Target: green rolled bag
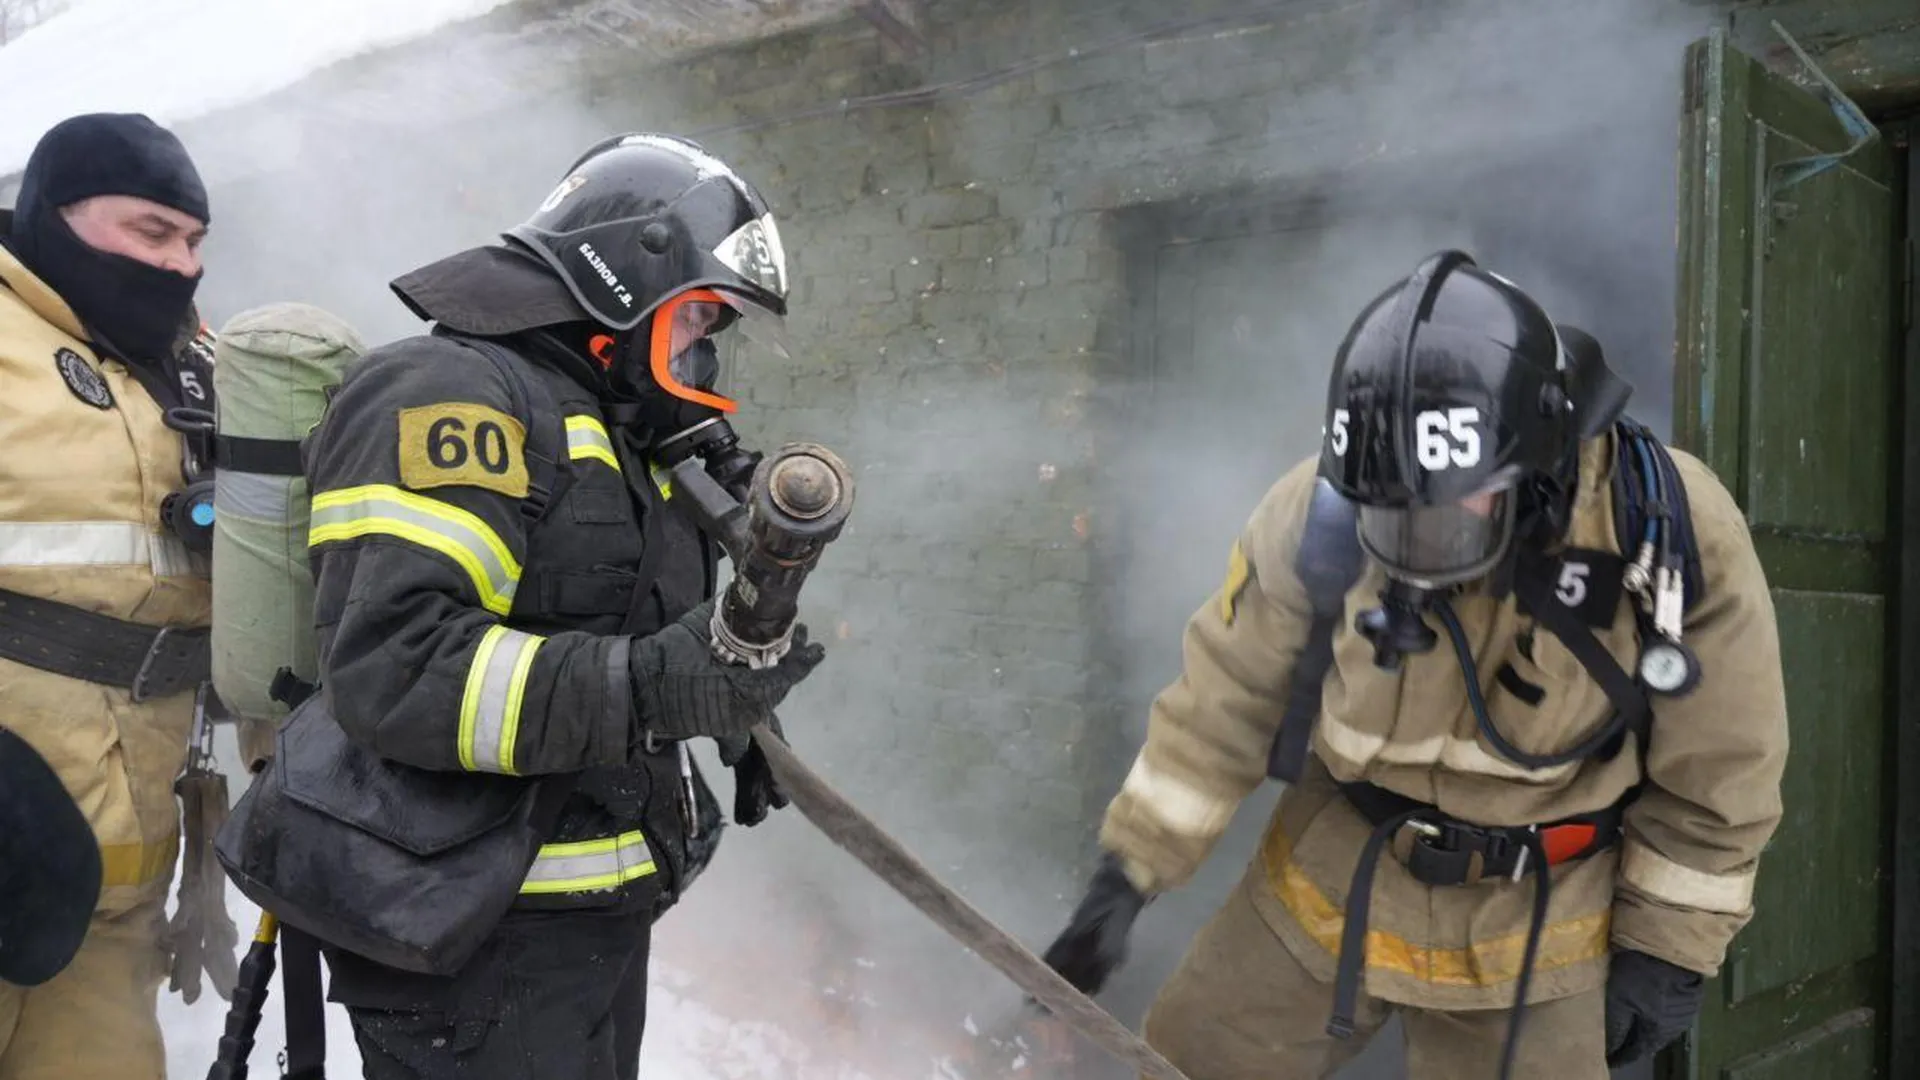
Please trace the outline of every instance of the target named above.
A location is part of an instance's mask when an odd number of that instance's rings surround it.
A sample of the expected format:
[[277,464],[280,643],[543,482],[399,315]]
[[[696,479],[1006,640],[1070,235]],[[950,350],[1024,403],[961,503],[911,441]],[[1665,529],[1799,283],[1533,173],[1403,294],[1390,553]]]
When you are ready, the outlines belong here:
[[282,668],[308,684],[316,678],[312,585],[307,550],[310,493],[300,465],[299,443],[322,417],[347,368],[366,351],[360,336],[344,320],[320,308],[300,303],[278,303],[250,309],[233,317],[217,334],[213,380],[216,392],[216,478],[211,631],[212,679],[217,694],[237,722],[242,759],[254,771],[271,755],[274,729],[290,708],[271,693]]

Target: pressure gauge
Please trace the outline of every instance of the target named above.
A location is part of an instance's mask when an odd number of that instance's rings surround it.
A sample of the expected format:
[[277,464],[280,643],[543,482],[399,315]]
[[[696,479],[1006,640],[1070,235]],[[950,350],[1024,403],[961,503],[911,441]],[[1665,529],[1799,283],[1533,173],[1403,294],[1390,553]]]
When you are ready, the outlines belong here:
[[1638,669],[1641,682],[1654,692],[1669,696],[1680,696],[1690,692],[1696,686],[1700,676],[1699,661],[1688,648],[1679,642],[1663,638],[1658,638],[1643,648],[1639,661]]

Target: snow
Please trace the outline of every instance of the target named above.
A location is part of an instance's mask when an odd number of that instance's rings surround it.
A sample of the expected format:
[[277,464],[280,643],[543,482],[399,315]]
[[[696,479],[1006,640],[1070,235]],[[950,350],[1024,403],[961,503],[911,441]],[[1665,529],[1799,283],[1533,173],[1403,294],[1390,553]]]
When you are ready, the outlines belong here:
[[[776,1080],[783,1077],[830,1080],[884,1080],[865,1072],[844,1069],[827,1060],[800,1035],[772,1022],[730,1018],[701,1000],[695,977],[683,967],[656,959],[651,966],[648,1023],[642,1050],[642,1076],[676,1080]],[[157,1011],[165,1036],[168,1077],[201,1078],[216,1058],[228,1005],[204,985],[199,999],[191,1006],[163,986]],[[256,1035],[250,1073],[258,1078],[278,1075],[275,1060],[285,1044],[283,987],[276,972]],[[360,1076],[360,1056],[343,1007],[327,1004],[327,1075],[340,1078]],[[242,940],[237,955],[243,956],[259,916],[259,909],[230,887],[226,904]]]
[[142,111],[164,125],[179,124],[277,91],[332,63],[414,38],[447,24],[485,14],[510,0],[169,0],[80,0],[69,10],[33,28],[0,50],[0,100],[8,103],[0,122],[0,177],[19,171],[44,131],[67,116],[96,111]]

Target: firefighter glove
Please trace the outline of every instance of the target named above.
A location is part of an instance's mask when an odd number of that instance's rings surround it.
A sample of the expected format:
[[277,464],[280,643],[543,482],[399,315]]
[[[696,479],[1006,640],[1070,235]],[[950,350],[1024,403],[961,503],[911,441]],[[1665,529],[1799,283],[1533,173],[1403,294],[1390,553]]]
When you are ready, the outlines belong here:
[[1129,936],[1135,920],[1150,898],[1138,890],[1127,877],[1117,856],[1105,852],[1084,896],[1065,929],[1047,949],[1042,959],[1078,990],[1089,995],[1096,993],[1127,957]]
[[824,646],[810,642],[804,624],[795,625],[791,647],[775,666],[756,670],[715,657],[711,647],[712,601],[701,604],[662,631],[633,640],[629,660],[637,722],[641,733],[670,738],[744,736],[752,725],[766,721],[792,688],[805,678],[824,657]]
[[1607,1065],[1619,1067],[1654,1054],[1684,1033],[1691,1025],[1701,1007],[1704,995],[1703,975],[1635,950],[1617,950],[1612,954],[1606,991],[1605,1023],[1607,1042]]
[[[789,804],[789,800],[778,784],[766,755],[751,735],[743,733],[717,739],[722,764],[732,769],[735,781],[734,820],[744,826],[751,827],[766,819],[770,809],[781,809]],[[776,715],[769,722],[770,729],[784,742],[784,733]]]

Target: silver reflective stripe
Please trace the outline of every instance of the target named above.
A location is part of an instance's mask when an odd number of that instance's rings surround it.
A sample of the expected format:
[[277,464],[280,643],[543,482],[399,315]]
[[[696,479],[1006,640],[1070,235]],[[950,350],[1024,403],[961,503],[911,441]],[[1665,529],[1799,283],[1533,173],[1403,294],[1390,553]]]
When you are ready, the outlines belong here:
[[0,566],[25,567],[54,566],[143,566],[159,577],[189,576],[196,571],[190,554],[178,540],[150,532],[144,524],[120,521],[87,521],[79,522],[0,522]]
[[611,838],[543,845],[519,891],[528,894],[544,894],[609,890],[655,872],[656,868],[642,833],[636,830]]
[[260,520],[283,521],[288,514],[290,485],[298,478],[267,474],[221,470],[216,473],[215,514],[228,514]]
[[481,639],[467,675],[460,717],[457,753],[465,770],[512,774],[516,741],[526,685],[533,659],[544,638],[496,625],[488,629]]
[[210,565],[205,556],[195,555],[177,538],[162,535],[152,537],[149,545],[150,567],[157,578],[183,577],[206,577],[210,571]]

